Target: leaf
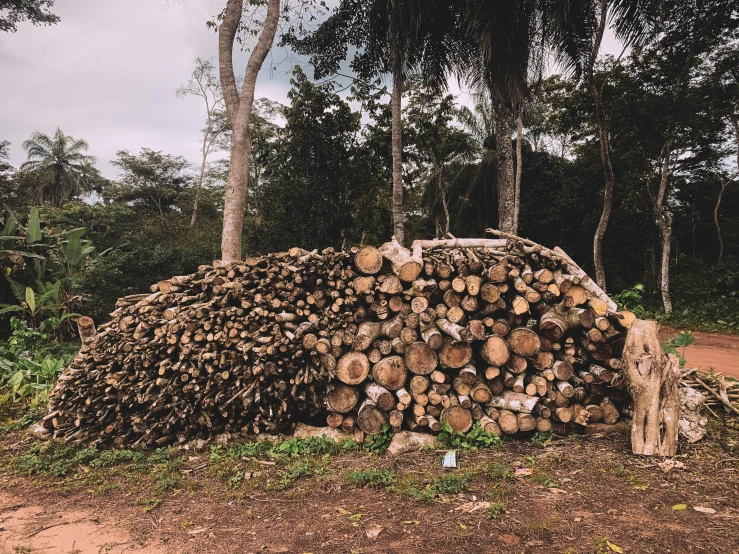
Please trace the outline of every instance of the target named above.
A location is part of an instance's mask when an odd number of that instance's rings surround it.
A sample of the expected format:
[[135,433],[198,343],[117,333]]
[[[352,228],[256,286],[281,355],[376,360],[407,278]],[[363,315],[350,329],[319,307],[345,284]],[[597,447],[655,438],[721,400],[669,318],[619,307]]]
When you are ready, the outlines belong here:
[[66,250],[67,263],[71,266],[78,267],[82,258],[81,235],[86,231],[82,228],[81,232],[71,233],[68,238]]
[[37,207],[33,207],[30,211],[27,229],[27,234],[26,239],[28,244],[32,244],[39,241],[41,238],[41,232],[39,214]]
[[711,514],[715,514],[716,510],[712,508],[700,506],[694,506],[693,509],[701,513]]
[[467,526],[465,524],[461,523],[459,523],[460,528],[463,529],[467,529]]
[[420,520],[410,520],[406,521],[403,521],[400,523],[405,524],[413,524],[418,525],[420,524]]
[[11,289],[19,302],[24,302],[26,295],[26,287],[20,283],[17,282],[6,275],[6,278],[10,285]]
[[350,522],[359,522],[364,514],[358,513],[350,516],[346,519]]
[[607,544],[608,548],[615,552],[619,554],[623,554],[624,551],[623,548],[609,541],[606,541],[606,546]]
[[351,512],[341,507],[336,508],[336,510],[342,515],[350,515],[351,513]]
[[25,291],[25,301],[32,313],[36,312],[36,297],[34,291],[28,286]]
[[675,511],[679,511],[686,510],[687,508],[687,504],[676,504],[672,506],[672,510]]

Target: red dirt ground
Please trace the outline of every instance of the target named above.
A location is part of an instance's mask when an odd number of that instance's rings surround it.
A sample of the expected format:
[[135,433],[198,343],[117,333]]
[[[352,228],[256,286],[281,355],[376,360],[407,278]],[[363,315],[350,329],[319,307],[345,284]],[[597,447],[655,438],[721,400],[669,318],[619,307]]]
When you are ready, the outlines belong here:
[[[177,485],[163,493],[154,487],[156,469],[138,473],[127,465],[102,468],[80,466],[65,477],[25,476],[13,468],[13,458],[28,452],[33,442],[17,434],[0,440],[0,552],[20,554],[175,553],[405,554],[418,551],[424,554],[481,553],[531,554],[696,553],[739,554],[736,526],[739,519],[739,476],[736,447],[739,431],[723,429],[697,445],[684,445],[677,460],[682,466],[668,470],[658,459],[631,456],[625,435],[572,437],[556,441],[545,448],[526,441],[512,441],[492,450],[459,453],[459,470],[440,469],[441,452],[415,452],[395,458],[352,452],[314,460],[319,464],[311,475],[298,478],[286,491],[269,490],[284,465],[249,458],[213,459],[206,453],[184,455],[184,463],[176,469]],[[469,487],[458,494],[443,494],[431,502],[409,497],[406,486],[413,481],[420,487],[444,475],[470,476]],[[378,468],[394,472],[393,489],[354,486],[347,477],[352,470]],[[501,476],[500,467],[512,470],[521,465],[534,468],[532,477]],[[502,502],[506,511],[494,519],[486,518],[489,502]],[[232,477],[237,469],[251,476],[235,482]],[[147,511],[140,498],[160,501]]]
[[[696,338],[696,343],[685,349],[686,367],[707,370],[712,368],[727,375],[739,378],[739,335],[731,335],[708,333],[693,331],[693,334]],[[679,329],[669,328],[660,329],[660,339],[665,341],[679,332]]]

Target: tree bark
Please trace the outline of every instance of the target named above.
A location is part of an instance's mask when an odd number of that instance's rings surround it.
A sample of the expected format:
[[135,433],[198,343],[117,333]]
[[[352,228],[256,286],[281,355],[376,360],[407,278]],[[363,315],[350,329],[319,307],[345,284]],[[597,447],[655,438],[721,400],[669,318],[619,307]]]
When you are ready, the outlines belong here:
[[396,70],[393,75],[393,87],[391,97],[392,121],[392,198],[393,232],[398,242],[402,245],[404,244],[404,229],[402,155],[402,121],[401,117],[402,101],[402,91],[403,81],[401,72]]
[[611,162],[609,134],[601,90],[597,86],[592,75],[589,79],[589,88],[595,104],[595,112],[599,133],[601,159],[604,172],[605,183],[602,213],[595,233],[593,246],[594,264],[597,284],[605,291],[606,287],[606,277],[603,263],[602,248],[603,239],[608,226],[612,205],[612,200],[615,178]]
[[677,454],[679,407],[677,358],[666,356],[662,349],[658,337],[658,323],[653,321],[636,320],[629,331],[624,346],[625,372],[629,390],[633,398],[634,406],[631,433],[632,450],[634,454],[672,456]]
[[669,266],[670,246],[672,227],[672,215],[665,211],[664,205],[667,195],[667,191],[669,172],[669,163],[671,152],[671,141],[668,139],[663,148],[663,158],[661,170],[660,184],[657,197],[654,201],[654,212],[656,223],[660,233],[661,247],[660,288],[664,308],[666,314],[672,314],[672,306],[669,289]]
[[518,234],[519,223],[521,187],[522,165],[522,136],[523,132],[522,113],[520,113],[517,120],[516,162],[515,183],[514,221],[514,234]]
[[[719,242],[719,252],[717,260],[717,264],[721,264],[723,259],[724,249],[724,244],[719,221],[719,210],[723,195],[727,187],[739,174],[739,172],[721,184],[721,188],[713,211],[714,223],[716,229],[718,242]],[[730,118],[735,130],[735,135],[738,145],[739,143],[739,118],[732,115]],[[737,149],[737,168],[739,171],[739,146]]]
[[510,126],[511,112],[504,102],[499,101],[494,111],[495,123],[495,136],[497,160],[496,166],[497,174],[498,209],[498,230],[515,234],[515,190],[513,160],[513,152],[511,140],[511,130]]
[[225,197],[222,242],[222,261],[240,260],[242,253],[242,237],[251,151],[252,146],[249,127],[254,98],[257,76],[274,40],[279,20],[280,8],[280,0],[268,0],[264,27],[249,58],[241,94],[237,91],[233,69],[233,45],[241,17],[244,0],[229,0],[224,20],[219,30],[219,66],[226,107],[233,129],[231,144],[230,167]]
[[191,218],[190,227],[195,227],[197,222],[199,199],[203,181],[209,148],[208,140],[210,133],[210,116],[209,114],[207,126],[208,128],[203,138],[202,156],[200,172],[196,185],[195,196],[193,202],[193,210]]

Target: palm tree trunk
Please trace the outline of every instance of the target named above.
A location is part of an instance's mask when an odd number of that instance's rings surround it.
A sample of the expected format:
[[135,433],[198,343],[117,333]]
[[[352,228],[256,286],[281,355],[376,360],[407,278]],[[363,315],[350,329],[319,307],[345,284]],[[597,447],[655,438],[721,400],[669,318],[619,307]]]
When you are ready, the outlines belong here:
[[249,126],[253,105],[257,75],[274,41],[280,14],[280,0],[268,0],[267,11],[263,29],[248,61],[241,94],[237,102],[234,94],[235,88],[233,70],[233,44],[242,13],[243,0],[229,0],[224,20],[219,31],[219,65],[227,109],[233,128],[231,146],[229,175],[226,190],[224,207],[221,255],[223,261],[232,261],[242,259],[242,238],[247,191],[249,167],[252,147]]
[[54,186],[53,190],[51,194],[51,201],[52,205],[56,208],[60,208],[62,204],[62,177],[61,170],[54,170]]
[[588,82],[595,106],[595,112],[599,133],[601,159],[604,172],[605,184],[602,213],[595,233],[593,245],[594,263],[597,284],[605,291],[606,287],[606,277],[603,263],[602,248],[603,239],[607,228],[612,206],[612,200],[615,177],[611,163],[609,138],[602,94],[591,75]]
[[392,189],[392,200],[393,232],[398,242],[402,245],[404,241],[403,183],[402,170],[402,122],[401,118],[402,84],[402,74],[397,70],[393,75],[393,86],[391,98],[392,120],[392,180],[393,184]]
[[515,184],[514,222],[514,234],[518,234],[519,225],[520,203],[521,187],[522,165],[522,135],[523,131],[522,118],[522,112],[517,119],[516,161]]
[[513,154],[510,123],[511,117],[511,110],[501,101],[497,105],[494,111],[495,123],[495,136],[497,159],[496,167],[497,171],[498,213],[498,228],[503,231],[515,234],[515,191],[513,161]]

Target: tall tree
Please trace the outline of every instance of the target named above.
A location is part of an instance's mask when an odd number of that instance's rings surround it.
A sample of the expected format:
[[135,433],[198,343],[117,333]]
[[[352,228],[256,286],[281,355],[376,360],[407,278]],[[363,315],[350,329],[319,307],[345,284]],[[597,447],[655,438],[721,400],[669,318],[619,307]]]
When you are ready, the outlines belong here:
[[48,10],[54,5],[54,0],[0,0],[0,32],[16,32],[18,23],[27,21],[35,25],[49,25],[56,24],[60,18]]
[[187,84],[180,87],[176,92],[178,97],[197,96],[203,100],[206,113],[206,122],[202,138],[200,171],[196,181],[190,226],[195,227],[197,221],[199,200],[207,165],[208,156],[217,144],[219,140],[229,129],[228,119],[223,109],[223,93],[214,67],[210,60],[204,60],[197,57],[193,71]]
[[43,194],[43,199],[56,207],[61,207],[63,201],[71,195],[78,193],[80,189],[85,188],[88,183],[86,179],[93,171],[92,166],[95,162],[95,158],[85,154],[89,147],[88,143],[84,140],[77,140],[65,134],[58,128],[52,137],[39,132],[33,133],[30,138],[23,143],[23,147],[27,152],[28,160],[20,166],[21,171],[44,172],[50,174],[50,181]]
[[540,15],[545,39],[551,44],[566,68],[575,70],[577,74],[582,76],[592,96],[595,108],[594,114],[598,129],[601,159],[605,181],[602,211],[593,241],[593,255],[596,280],[601,288],[606,289],[606,278],[603,260],[603,241],[611,214],[615,179],[611,157],[611,149],[607,118],[602,89],[604,82],[597,82],[595,69],[607,24],[611,23],[616,36],[627,46],[640,47],[652,37],[661,4],[660,0],[584,0],[580,2],[567,3],[564,7],[559,3],[543,1]]
[[130,203],[155,211],[161,218],[174,209],[178,202],[179,196],[192,182],[192,177],[188,172],[189,165],[183,156],[175,156],[146,148],[142,148],[139,155],[132,154],[126,150],[117,152],[117,159],[111,163],[121,169],[122,173],[115,186],[112,186],[109,194],[119,201]]
[[250,121],[254,99],[257,76],[267,55],[271,48],[275,37],[280,16],[281,0],[267,0],[267,8],[262,27],[256,44],[252,50],[248,61],[241,92],[238,88],[233,63],[233,51],[236,38],[242,23],[244,8],[244,0],[229,0],[218,31],[219,39],[218,51],[220,79],[228,117],[233,130],[232,134],[229,171],[225,197],[221,255],[223,261],[232,261],[242,259],[242,237],[247,194],[249,168],[252,148],[250,133]]
[[392,193],[393,234],[403,244],[405,236],[405,223],[403,172],[402,103],[404,84],[411,74],[417,73],[423,77],[427,84],[442,88],[446,87],[446,76],[453,66],[453,52],[458,44],[457,19],[451,3],[440,0],[343,0],[330,16],[314,33],[301,39],[293,39],[292,44],[301,52],[310,55],[318,78],[338,73],[342,59],[346,58],[349,46],[357,48],[351,67],[361,80],[368,81],[378,75],[390,74],[392,79],[391,97]]

